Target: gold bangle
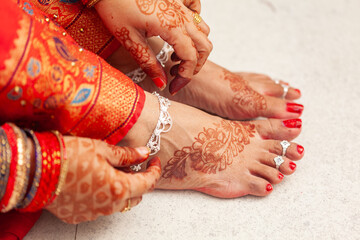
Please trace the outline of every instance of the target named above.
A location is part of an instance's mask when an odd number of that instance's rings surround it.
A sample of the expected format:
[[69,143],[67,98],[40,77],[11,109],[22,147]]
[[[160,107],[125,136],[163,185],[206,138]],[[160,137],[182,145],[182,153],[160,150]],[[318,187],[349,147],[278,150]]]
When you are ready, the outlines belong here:
[[60,148],[60,152],[61,166],[59,179],[57,187],[54,194],[55,195],[54,197],[59,195],[64,185],[68,170],[68,164],[69,164],[67,159],[65,146],[62,137],[58,131],[54,131],[53,133],[55,134],[58,140]]
[[101,0],[91,0],[87,3],[87,7],[90,8],[92,7],[100,1]]

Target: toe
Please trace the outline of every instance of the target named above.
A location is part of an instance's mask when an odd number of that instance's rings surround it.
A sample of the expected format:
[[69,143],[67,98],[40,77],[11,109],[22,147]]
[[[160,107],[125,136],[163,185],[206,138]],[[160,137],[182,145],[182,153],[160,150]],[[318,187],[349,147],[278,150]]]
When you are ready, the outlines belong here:
[[[282,173],[286,175],[289,175],[295,172],[296,168],[296,164],[286,157],[282,157],[284,161],[280,166],[278,170]],[[276,169],[276,165],[274,159],[274,158],[278,156],[278,155],[270,153],[265,153],[260,159],[260,163],[261,163],[270,167],[277,171]]]
[[260,177],[266,180],[272,184],[277,184],[281,182],[284,176],[278,170],[273,167],[257,162],[259,163],[253,164],[250,166],[248,168],[251,174],[255,176]]
[[249,180],[248,181],[249,194],[257,196],[264,196],[268,195],[272,192],[273,188],[271,184],[266,180],[262,178],[254,176],[250,176]]
[[255,90],[264,95],[269,96],[280,98],[283,96],[284,90],[283,88],[279,83],[286,85],[290,86],[289,87],[288,91],[285,97],[288,100],[295,100],[300,98],[301,96],[301,92],[299,89],[291,87],[288,83],[280,80],[277,84],[273,79],[268,76],[263,74],[249,73],[239,73],[237,74],[241,76],[248,81],[251,87]]
[[[290,159],[293,160],[299,160],[303,157],[304,153],[304,149],[301,145],[294,143],[290,143],[290,146],[286,149],[286,153],[285,156]],[[278,155],[282,155],[283,151],[283,148],[281,144],[281,141],[277,140],[266,140],[268,141],[264,141],[264,148],[268,150],[271,153]]]
[[[284,93],[284,88],[279,84],[274,83],[276,82],[270,82],[272,83],[268,83],[263,91],[260,92],[264,94],[264,95],[271,96],[279,98],[282,98]],[[298,89],[291,87],[289,87],[288,90],[287,95],[286,93],[285,99],[290,100],[295,100],[300,98],[301,96],[301,91]]]
[[295,138],[300,134],[301,130],[302,123],[301,119],[289,119],[285,120],[275,119],[263,119],[265,120],[260,120],[252,121],[252,122],[255,126],[258,133],[263,139],[286,140],[290,141],[291,140]]
[[287,118],[299,118],[304,110],[304,106],[300,104],[289,102],[286,100],[280,98],[268,96],[264,96],[266,102],[267,108],[262,110],[263,111],[259,114],[262,116],[267,117],[284,119]]
[[286,96],[286,99],[291,100],[295,100],[300,98],[301,97],[301,93],[300,89],[298,89],[290,87]]

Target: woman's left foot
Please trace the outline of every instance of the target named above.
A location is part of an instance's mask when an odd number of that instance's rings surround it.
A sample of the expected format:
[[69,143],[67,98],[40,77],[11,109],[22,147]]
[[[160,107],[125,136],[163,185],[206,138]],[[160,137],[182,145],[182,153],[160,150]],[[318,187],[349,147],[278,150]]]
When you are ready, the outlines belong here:
[[[289,87],[286,95],[284,99],[282,97],[284,93],[284,88],[266,75],[253,73],[233,73],[218,65],[208,60],[203,67],[200,72],[193,77],[192,81],[174,95],[169,94],[169,84],[160,94],[172,100],[196,107],[213,114],[230,119],[239,120],[249,119],[259,117],[279,118],[280,119],[300,117],[304,108],[301,104],[294,103],[293,100],[300,98],[301,94],[300,90]],[[136,67],[129,57],[123,56],[127,53],[120,50],[107,60],[114,66],[125,73],[135,70]],[[165,63],[165,67],[169,80],[176,71],[177,62],[169,60]],[[145,78],[139,85],[147,91],[158,91],[158,89],[149,78]],[[150,42],[155,52],[159,52],[163,45],[162,39],[150,40]]]

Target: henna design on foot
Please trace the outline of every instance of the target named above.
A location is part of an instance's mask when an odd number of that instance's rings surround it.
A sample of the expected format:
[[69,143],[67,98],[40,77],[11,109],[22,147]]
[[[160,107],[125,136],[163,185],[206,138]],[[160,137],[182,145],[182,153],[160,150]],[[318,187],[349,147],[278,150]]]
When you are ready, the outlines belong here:
[[224,69],[224,80],[229,81],[230,83],[230,87],[235,94],[233,98],[233,103],[241,107],[241,111],[243,111],[245,116],[253,117],[258,116],[258,111],[263,111],[267,109],[267,105],[264,96],[253,90],[249,85],[247,81],[240,76]]
[[255,136],[255,125],[247,122],[235,122],[223,120],[218,124],[214,124],[216,128],[208,128],[199,133],[191,147],[185,147],[175,152],[173,157],[168,162],[164,169],[162,177],[169,179],[174,178],[179,179],[183,179],[187,176],[186,169],[186,161],[190,159],[190,167],[194,170],[209,174],[215,174],[219,171],[225,170],[227,166],[231,165],[234,158],[239,156],[239,155],[250,142],[250,138]]

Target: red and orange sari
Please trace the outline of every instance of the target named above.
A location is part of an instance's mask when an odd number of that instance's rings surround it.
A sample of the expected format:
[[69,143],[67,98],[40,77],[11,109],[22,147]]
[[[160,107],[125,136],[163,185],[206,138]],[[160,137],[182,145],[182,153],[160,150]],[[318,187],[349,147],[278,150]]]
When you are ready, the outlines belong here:
[[[43,131],[56,129],[65,134],[101,139],[113,144],[119,142],[126,134],[136,121],[142,110],[145,99],[145,93],[126,76],[106,63],[100,56],[105,57],[109,56],[119,45],[102,24],[94,9],[88,9],[81,2],[74,0],[52,0],[14,1],[3,1],[0,13],[0,126],[6,122],[15,122],[18,126],[39,131]],[[23,237],[40,214],[23,215],[20,219],[16,217],[17,213],[12,213],[0,215],[0,232],[9,231],[11,236]],[[10,223],[15,219],[16,228]],[[16,234],[13,229],[18,229]],[[21,220],[25,221],[23,226]]]

